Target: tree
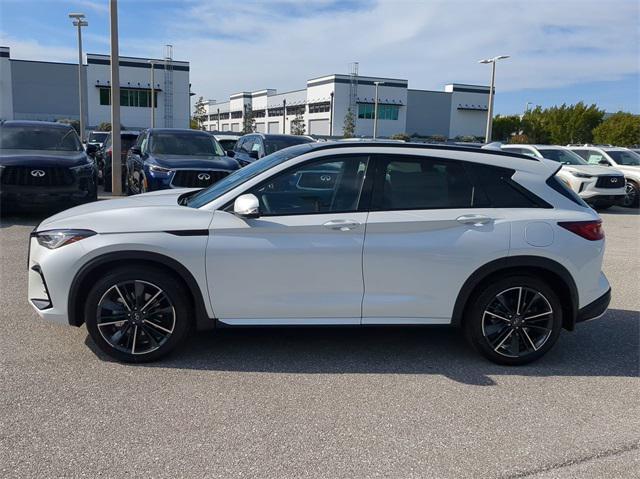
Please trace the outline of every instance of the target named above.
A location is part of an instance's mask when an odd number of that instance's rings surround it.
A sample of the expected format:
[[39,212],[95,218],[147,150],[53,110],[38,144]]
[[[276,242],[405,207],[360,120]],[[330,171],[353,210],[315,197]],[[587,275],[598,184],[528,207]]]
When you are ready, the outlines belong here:
[[201,95],[195,103],[194,108],[193,118],[197,123],[197,129],[204,129],[203,123],[206,119],[207,115],[206,113],[205,102]]
[[621,111],[612,115],[605,120],[593,130],[593,138],[596,143],[612,144],[618,146],[633,146],[640,143],[640,115],[635,115]]
[[537,106],[533,109],[529,110],[523,115],[521,125],[523,134],[528,138],[531,143],[548,143],[549,139],[549,135],[545,119],[545,114],[541,106]]
[[392,135],[390,138],[394,140],[409,141],[411,140],[411,137],[408,135],[404,133],[399,133]]
[[493,119],[492,134],[492,140],[497,141],[508,142],[513,135],[519,134],[522,127],[522,121],[519,115],[512,115],[504,116],[498,115]]
[[546,118],[546,128],[548,132],[550,141],[555,144],[584,143],[591,143],[593,140],[593,129],[599,125],[602,121],[604,114],[604,110],[599,110],[595,104],[588,106],[582,102],[578,102],[577,104],[568,106],[564,104],[552,107],[544,111]]
[[255,119],[253,114],[252,109],[249,104],[245,104],[244,108],[243,119],[243,128],[242,133],[247,134],[255,132],[256,128],[255,123]]
[[343,138],[353,138],[355,135],[355,117],[350,107],[345,116],[343,128]]
[[305,129],[306,131],[303,114],[297,113],[295,117],[291,122],[291,133],[294,135],[305,135]]

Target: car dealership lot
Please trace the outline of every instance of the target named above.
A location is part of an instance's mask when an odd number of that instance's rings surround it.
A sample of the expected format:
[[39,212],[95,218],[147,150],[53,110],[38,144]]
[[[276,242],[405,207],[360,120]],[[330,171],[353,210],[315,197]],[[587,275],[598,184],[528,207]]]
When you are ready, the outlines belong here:
[[458,333],[446,328],[299,329],[227,330],[197,334],[177,355],[154,364],[133,366],[111,362],[94,348],[84,328],[62,327],[39,320],[26,301],[26,251],[28,234],[42,216],[15,216],[3,219],[0,235],[1,282],[0,363],[0,476],[92,476],[323,477],[630,477],[639,467],[640,432],[638,395],[640,286],[638,282],[640,217],[633,211],[615,207],[603,215],[608,241],[604,269],[613,287],[612,307],[604,318],[578,326],[576,333],[563,332],[556,347],[538,362],[519,368],[500,367],[485,361],[469,349]]

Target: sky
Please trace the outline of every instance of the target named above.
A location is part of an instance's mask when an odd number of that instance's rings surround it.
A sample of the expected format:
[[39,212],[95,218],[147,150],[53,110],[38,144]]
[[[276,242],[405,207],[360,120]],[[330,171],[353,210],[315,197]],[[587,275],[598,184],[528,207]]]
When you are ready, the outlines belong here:
[[[121,56],[163,57],[165,44],[173,44],[174,59],[191,62],[190,78],[195,95],[224,102],[231,93],[271,88],[284,92],[305,87],[307,79],[334,73],[348,73],[350,62],[359,62],[360,75],[408,79],[410,88],[440,90],[448,83],[489,84],[492,69],[477,60],[504,54],[512,57],[497,63],[495,110],[498,114],[520,114],[528,104],[546,106],[585,101],[611,112],[622,110],[640,114],[640,1],[636,0],[443,0],[403,1],[399,0],[119,0],[118,7]],[[71,12],[84,12],[90,25],[83,30],[84,52],[109,54],[109,4],[108,0],[0,0],[0,45],[10,46],[13,59],[77,62],[77,33],[67,16]]]

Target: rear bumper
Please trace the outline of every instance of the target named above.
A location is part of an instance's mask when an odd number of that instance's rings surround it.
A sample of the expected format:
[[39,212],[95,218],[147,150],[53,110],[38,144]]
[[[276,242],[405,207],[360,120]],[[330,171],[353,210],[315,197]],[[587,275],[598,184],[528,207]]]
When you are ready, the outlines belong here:
[[604,294],[579,310],[576,319],[576,323],[588,321],[602,316],[606,311],[610,303],[611,297],[611,289],[609,288]]

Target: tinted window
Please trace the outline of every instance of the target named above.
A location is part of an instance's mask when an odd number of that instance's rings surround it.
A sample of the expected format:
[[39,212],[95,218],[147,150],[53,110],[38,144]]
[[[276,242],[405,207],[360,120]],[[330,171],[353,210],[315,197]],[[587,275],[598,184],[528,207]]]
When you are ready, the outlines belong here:
[[317,162],[309,163],[296,167],[274,177],[248,192],[257,196],[260,202],[261,215],[276,215],[307,214],[357,211],[364,180],[368,157],[334,157]]
[[223,156],[224,152],[214,138],[207,134],[195,134],[188,132],[161,132],[153,132],[150,139],[151,147],[151,152],[155,154],[161,154],[187,156]]
[[636,153],[631,151],[615,150],[609,150],[607,153],[612,157],[615,162],[621,165],[636,166],[640,166],[640,156]]
[[222,139],[224,140],[218,140],[218,141],[224,150],[227,151],[233,150],[236,144],[236,140],[226,139]]
[[575,153],[581,157],[582,159],[587,160],[588,156],[588,151],[586,150],[571,150]]
[[121,135],[121,149],[123,152],[130,149],[136,142],[138,136],[136,135]]
[[564,164],[575,165],[583,165],[587,163],[579,156],[575,153],[571,151],[557,148],[545,148],[543,149],[539,149],[540,154],[545,158]]
[[382,162],[381,167],[382,178],[378,179],[376,186],[376,207],[387,210],[419,209],[461,208],[473,206],[475,193],[474,188],[461,162],[452,162],[422,158],[403,158],[394,159],[385,158]]
[[7,149],[55,150],[62,151],[82,151],[83,148],[75,131],[71,128],[53,127],[44,125],[32,126],[17,126],[5,125],[0,128],[0,148]]
[[293,136],[291,137],[271,138],[267,138],[264,143],[265,143],[265,154],[267,155],[279,150],[295,145],[314,141],[304,137],[297,137]]
[[519,185],[511,179],[515,171],[509,169],[474,163],[467,163],[467,168],[473,178],[474,183],[479,187],[475,193],[475,200],[476,206],[488,206],[496,208],[521,208],[544,207],[548,206],[545,202],[540,199],[520,185]]

